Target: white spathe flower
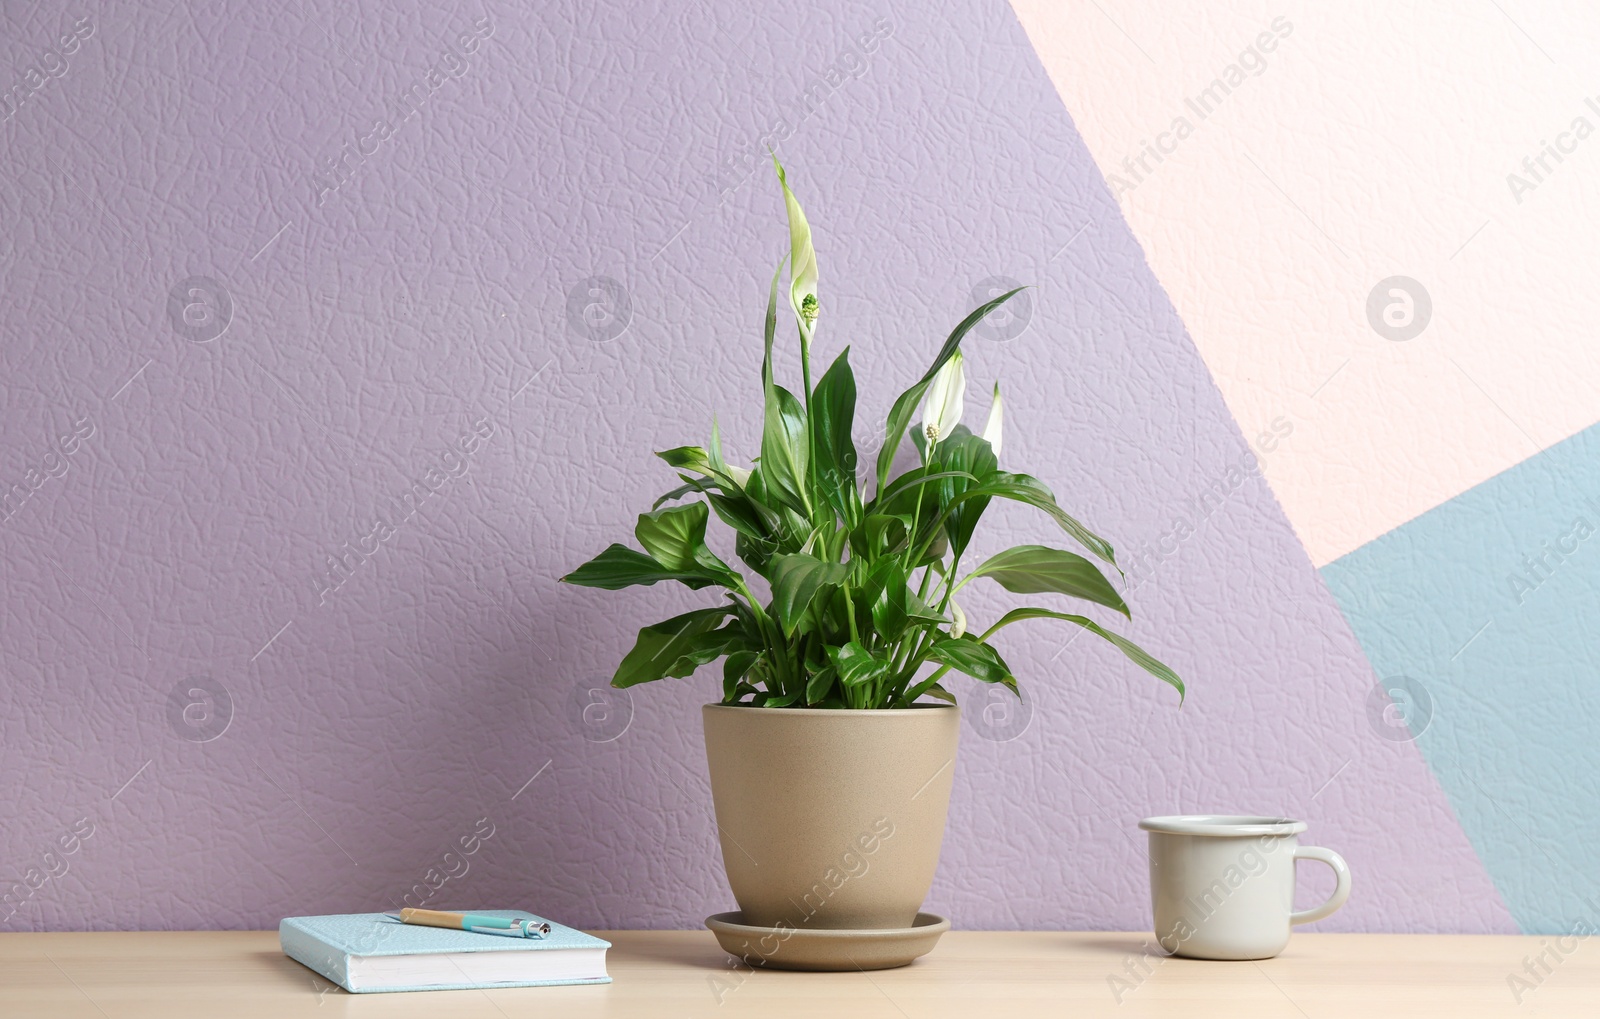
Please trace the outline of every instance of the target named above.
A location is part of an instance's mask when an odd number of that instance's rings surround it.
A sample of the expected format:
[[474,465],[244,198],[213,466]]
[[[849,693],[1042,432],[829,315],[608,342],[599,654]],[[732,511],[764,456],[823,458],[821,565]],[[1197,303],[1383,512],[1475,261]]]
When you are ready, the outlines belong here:
[[742,489],[747,488],[753,471],[728,463],[725,467],[725,473]]
[[965,634],[967,627],[967,616],[952,596],[950,603],[953,619],[953,624],[950,631],[952,638],[959,639]]
[[817,284],[818,270],[809,224],[797,200],[787,184],[784,169],[773,155],[773,161],[783,190],[789,223],[791,246],[790,268],[791,272],[791,303],[808,340],[813,329],[818,312]]
[[989,443],[994,454],[998,458],[1001,452],[1002,435],[1003,403],[999,386],[996,381],[993,392],[993,397],[988,417],[981,437]]
[[958,351],[944,364],[929,385],[923,409],[922,430],[930,448],[942,438],[950,435],[960,421],[963,409],[965,381],[962,354]]

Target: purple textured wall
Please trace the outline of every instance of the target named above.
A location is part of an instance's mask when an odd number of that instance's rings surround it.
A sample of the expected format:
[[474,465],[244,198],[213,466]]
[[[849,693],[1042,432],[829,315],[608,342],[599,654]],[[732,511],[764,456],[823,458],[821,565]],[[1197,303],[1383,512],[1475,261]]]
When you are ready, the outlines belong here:
[[[1507,930],[1505,912],[1413,746],[1378,740],[1363,714],[1371,671],[1260,479],[1238,481],[1209,513],[1193,505],[1247,450],[1007,6],[989,1],[939,10],[893,2],[520,5],[209,3],[176,13],[112,6],[6,12],[0,48],[0,222],[4,223],[0,505],[0,766],[6,778],[0,878],[13,884],[5,928],[265,927],[287,914],[392,908],[417,885],[437,885],[427,904],[527,905],[580,926],[689,926],[732,903],[720,874],[697,713],[717,688],[711,675],[589,701],[639,626],[698,602],[689,592],[575,590],[554,579],[613,539],[673,480],[650,450],[705,439],[715,411],[736,456],[754,454],[763,282],[786,243],[780,202],[760,152],[775,145],[819,236],[826,353],[849,341],[874,420],[994,275],[1032,283],[1030,319],[990,330],[968,349],[970,371],[1008,389],[1007,462],[1051,482],[1063,500],[1133,555],[1187,515],[1196,532],[1134,570],[1132,635],[1177,667],[1192,687],[1188,705],[1106,649],[1043,624],[1004,640],[1033,705],[1019,736],[972,688],[943,863],[929,906],[964,927],[1129,928],[1149,923],[1140,815],[1203,808],[1290,812],[1351,860],[1357,893],[1330,929]],[[975,553],[1054,536],[1042,518],[996,509]],[[1002,604],[987,591],[965,606],[979,620]]]

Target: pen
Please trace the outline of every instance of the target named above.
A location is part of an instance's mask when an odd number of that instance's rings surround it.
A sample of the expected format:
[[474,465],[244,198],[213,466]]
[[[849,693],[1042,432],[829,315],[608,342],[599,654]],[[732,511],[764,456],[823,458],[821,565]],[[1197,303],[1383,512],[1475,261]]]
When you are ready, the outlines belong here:
[[386,914],[408,924],[423,925],[480,933],[529,938],[543,938],[552,930],[549,924],[540,920],[528,918],[505,918],[479,914],[451,912],[412,908],[404,908],[397,914]]

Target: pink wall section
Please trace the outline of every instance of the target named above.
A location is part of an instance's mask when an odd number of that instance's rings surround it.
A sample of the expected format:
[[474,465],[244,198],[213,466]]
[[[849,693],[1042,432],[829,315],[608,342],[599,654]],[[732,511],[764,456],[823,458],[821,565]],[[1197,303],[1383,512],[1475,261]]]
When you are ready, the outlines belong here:
[[[1266,476],[1316,566],[1326,564],[1599,421],[1600,360],[1592,356],[1593,323],[1600,317],[1600,291],[1592,285],[1595,235],[1600,229],[1600,101],[1599,8],[1581,2],[1467,6],[1441,1],[1398,6],[1378,0],[1321,5],[1129,0],[1110,5],[1014,0],[1024,29],[1238,423],[1250,435],[1282,416],[1295,424],[1294,441],[1265,461]],[[1416,328],[1389,328],[1385,313]]]

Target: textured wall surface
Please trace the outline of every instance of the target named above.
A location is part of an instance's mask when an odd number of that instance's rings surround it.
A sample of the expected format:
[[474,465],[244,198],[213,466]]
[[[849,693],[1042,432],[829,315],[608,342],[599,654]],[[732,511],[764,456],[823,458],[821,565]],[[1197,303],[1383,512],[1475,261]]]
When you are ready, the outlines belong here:
[[[1355,0],[1338,4],[1124,0],[1113,6],[1016,0],[1018,13],[1102,172],[1241,426],[1250,435],[1281,416],[1296,423],[1294,447],[1263,465],[1275,493],[1319,567],[1599,420],[1594,397],[1600,378],[1591,343],[1600,297],[1592,282],[1600,203],[1593,181],[1600,164],[1600,8],[1583,0],[1547,0],[1514,4]],[[1415,325],[1409,330],[1385,325],[1384,312]]]
[[1600,361],[1594,354],[1600,151],[1600,8],[1576,0],[1506,3],[1211,4],[1140,0],[1095,5],[1014,0],[1019,18],[1235,417],[1248,436],[1291,424],[1292,436],[1263,458],[1263,471],[1305,547],[1342,606],[1381,682],[1368,703],[1377,733],[1419,746],[1522,930],[1547,934],[1600,918],[1594,801],[1600,714],[1593,705],[1600,570],[1589,539],[1600,521],[1595,451]]
[[[1366,712],[1374,674],[1253,460],[1287,443],[1242,435],[1011,8],[988,0],[938,8],[906,3],[521,5],[313,3],[6,11],[0,62],[10,97],[0,111],[1,483],[9,494],[0,525],[0,770],[7,776],[0,849],[7,929],[263,927],[288,914],[390,908],[417,885],[438,885],[428,904],[523,904],[583,926],[690,926],[732,902],[720,879],[697,707],[716,694],[711,676],[615,694],[595,693],[639,626],[697,603],[689,592],[571,590],[554,579],[613,539],[673,480],[649,451],[705,438],[715,412],[736,455],[754,455],[762,288],[786,241],[779,198],[760,156],[768,143],[783,157],[818,235],[827,352],[848,341],[864,387],[862,435],[997,275],[1033,284],[1028,308],[970,344],[969,371],[1008,388],[1006,463],[1040,476],[1128,557],[1133,636],[1190,682],[1188,704],[1112,652],[1043,625],[1009,630],[1003,645],[1031,699],[1023,717],[963,684],[967,716],[944,855],[929,906],[964,927],[1146,928],[1148,900],[1140,815],[1197,810],[1293,813],[1352,862],[1357,891],[1325,929],[1495,931],[1512,921],[1415,744],[1384,739]],[[1038,516],[995,511],[975,553],[1051,534]],[[973,596],[968,615],[990,618],[1003,602]]]
[[1600,795],[1600,747],[1593,738],[1600,725],[1592,694],[1600,640],[1592,622],[1600,608],[1595,551],[1600,541],[1600,430],[1591,427],[1325,567],[1322,571],[1402,713],[1403,732],[1417,739],[1514,916],[1523,930],[1564,933],[1600,912],[1594,869],[1600,824],[1592,806]]

